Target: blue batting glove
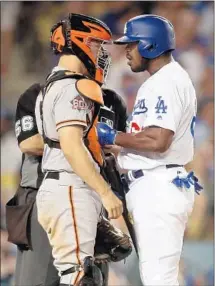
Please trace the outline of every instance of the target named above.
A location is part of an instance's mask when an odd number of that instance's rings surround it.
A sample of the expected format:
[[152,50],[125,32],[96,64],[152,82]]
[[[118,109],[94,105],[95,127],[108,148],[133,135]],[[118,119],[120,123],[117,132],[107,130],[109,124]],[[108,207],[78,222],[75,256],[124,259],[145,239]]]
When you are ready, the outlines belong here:
[[114,143],[117,132],[116,130],[111,128],[110,126],[105,123],[101,122],[100,121],[97,125],[97,129],[98,139],[101,146],[109,145],[113,145]]

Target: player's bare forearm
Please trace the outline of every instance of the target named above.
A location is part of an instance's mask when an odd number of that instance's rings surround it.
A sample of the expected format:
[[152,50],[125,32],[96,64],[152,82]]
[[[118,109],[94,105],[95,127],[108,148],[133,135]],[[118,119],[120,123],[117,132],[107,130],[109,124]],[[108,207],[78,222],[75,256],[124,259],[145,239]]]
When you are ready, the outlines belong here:
[[83,127],[79,126],[70,126],[59,129],[58,131],[60,138],[60,142],[62,151],[63,151],[66,158],[70,164],[74,172],[85,182],[92,188],[100,195],[107,191],[110,191],[110,187],[96,169],[95,166],[91,160],[82,139],[83,137]]
[[174,133],[170,130],[164,129],[165,128],[153,127],[149,127],[151,128],[146,128],[142,131],[137,133],[118,133],[115,140],[115,144],[123,147],[133,149],[138,151],[147,152],[160,152],[160,153],[164,152],[170,147]]
[[42,136],[40,134],[36,134],[36,135],[30,137],[24,140],[19,144],[20,150],[24,153],[30,154],[38,156],[42,156],[44,148],[44,144]]
[[123,207],[122,203],[111,190],[110,186],[107,183],[96,169],[92,161],[82,140],[83,136],[83,127],[79,126],[67,126],[69,127],[64,127],[58,130],[61,148],[66,158],[70,164],[74,172],[86,183],[99,194],[103,205],[106,210],[107,210],[109,218],[112,219],[118,218],[123,212]]
[[123,147],[132,149],[140,151],[153,151],[155,152],[157,150],[156,141],[155,139],[150,137],[146,135],[140,134],[143,136],[137,136],[137,134],[133,133],[120,133],[116,136],[115,143],[116,144]]

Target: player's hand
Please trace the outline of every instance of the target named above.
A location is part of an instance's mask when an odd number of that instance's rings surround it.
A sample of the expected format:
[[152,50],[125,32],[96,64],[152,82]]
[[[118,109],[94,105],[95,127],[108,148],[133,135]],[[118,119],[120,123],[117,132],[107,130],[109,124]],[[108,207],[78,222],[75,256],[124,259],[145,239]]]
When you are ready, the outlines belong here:
[[116,219],[121,216],[121,215],[123,211],[123,205],[120,199],[110,190],[109,191],[102,195],[101,194],[101,198],[104,208],[107,210],[108,214],[108,218],[111,219]]
[[113,145],[114,143],[117,132],[116,130],[111,128],[110,126],[105,123],[101,122],[100,121],[97,125],[97,129],[98,139],[101,146],[109,145]]

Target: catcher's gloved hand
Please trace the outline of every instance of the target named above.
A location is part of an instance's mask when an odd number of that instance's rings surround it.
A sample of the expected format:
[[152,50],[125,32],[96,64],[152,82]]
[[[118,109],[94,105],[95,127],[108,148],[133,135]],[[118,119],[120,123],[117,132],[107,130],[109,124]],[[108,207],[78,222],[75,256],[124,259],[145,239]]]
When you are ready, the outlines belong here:
[[123,233],[112,225],[109,220],[102,216],[102,218],[98,225],[97,230],[97,234],[95,246],[95,263],[116,262],[121,261],[130,255],[132,251],[132,247],[131,242],[129,236]]

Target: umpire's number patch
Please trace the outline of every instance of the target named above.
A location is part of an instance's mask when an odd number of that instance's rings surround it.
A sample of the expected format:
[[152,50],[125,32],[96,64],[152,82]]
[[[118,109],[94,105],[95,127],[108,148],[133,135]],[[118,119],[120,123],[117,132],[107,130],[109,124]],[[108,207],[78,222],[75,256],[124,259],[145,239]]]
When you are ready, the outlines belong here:
[[25,116],[21,118],[21,120],[16,121],[15,126],[15,132],[17,138],[20,135],[21,131],[25,131],[24,132],[32,130],[34,126],[33,117],[31,116]]

